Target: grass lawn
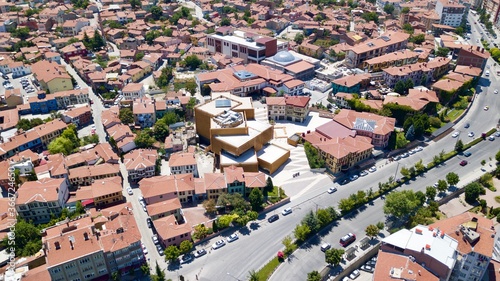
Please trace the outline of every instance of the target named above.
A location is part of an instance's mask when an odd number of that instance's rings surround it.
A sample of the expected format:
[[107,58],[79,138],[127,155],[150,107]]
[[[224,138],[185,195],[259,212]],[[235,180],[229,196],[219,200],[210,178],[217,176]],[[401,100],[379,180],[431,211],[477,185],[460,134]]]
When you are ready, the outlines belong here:
[[464,109],[453,109],[449,110],[446,116],[447,119],[452,122],[461,115],[464,111]]
[[259,281],[263,281],[267,280],[280,264],[278,257],[275,257],[262,268],[257,272],[259,279]]

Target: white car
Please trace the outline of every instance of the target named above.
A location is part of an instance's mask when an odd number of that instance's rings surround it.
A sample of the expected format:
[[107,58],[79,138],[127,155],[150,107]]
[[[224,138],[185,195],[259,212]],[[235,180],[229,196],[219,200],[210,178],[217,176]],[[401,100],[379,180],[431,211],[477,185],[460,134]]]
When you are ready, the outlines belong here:
[[474,132],[470,132],[468,135],[468,137],[474,137],[475,133],[474,135]]
[[328,194],[331,194],[337,191],[337,188],[336,187],[332,187],[328,189]]
[[358,271],[357,269],[353,271],[349,276],[349,278],[353,280],[359,277],[360,275],[359,269]]
[[129,195],[133,195],[133,191],[131,187],[129,187],[127,188],[127,192]]
[[495,136],[493,135],[489,136],[488,138],[490,141],[494,141],[495,140]]
[[377,168],[374,166],[368,169],[370,170],[367,170],[371,173],[375,172],[376,170],[377,172]]
[[489,106],[485,106],[483,109],[486,111],[490,110],[489,109]]
[[219,240],[215,242],[212,246],[212,248],[213,250],[218,249],[224,246],[226,245],[224,244],[226,244],[224,240]]
[[287,208],[282,211],[282,215],[285,216],[292,213],[292,208]]
[[359,175],[362,177],[366,176],[367,174],[368,176],[368,172],[366,171],[361,171]]
[[454,132],[452,135],[453,138],[457,138],[459,136],[459,132]]
[[148,254],[148,251],[144,243],[141,243],[141,244],[143,251],[144,254]]
[[496,88],[494,91],[494,94],[498,94],[498,90]]
[[227,242],[230,243],[239,239],[239,238],[237,234],[233,234],[231,235],[227,238]]

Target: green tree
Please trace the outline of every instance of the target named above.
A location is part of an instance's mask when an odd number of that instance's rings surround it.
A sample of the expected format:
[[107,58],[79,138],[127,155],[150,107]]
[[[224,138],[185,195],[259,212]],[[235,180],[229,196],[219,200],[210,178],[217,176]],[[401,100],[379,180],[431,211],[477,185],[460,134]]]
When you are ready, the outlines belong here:
[[179,248],[181,254],[185,254],[190,252],[191,251],[193,247],[193,243],[192,242],[188,240],[185,240],[181,242]]
[[476,204],[479,197],[483,192],[484,194],[484,189],[479,183],[475,182],[468,184],[465,188],[465,200],[470,204]]
[[156,261],[155,274],[156,272],[156,280],[153,281],[165,281],[165,274],[164,272],[160,267]]
[[448,183],[444,180],[440,179],[441,180],[438,180],[437,184],[438,184],[437,186],[437,190],[441,192],[445,192],[448,188]]
[[333,221],[332,214],[326,209],[319,209],[316,211],[316,215],[319,225],[320,228],[327,226],[329,223]]
[[320,227],[320,223],[316,215],[317,214],[314,214],[312,210],[310,212],[306,214],[306,215],[302,220],[301,222],[309,227],[310,230],[314,233],[318,231]]
[[446,180],[450,186],[455,186],[460,180],[459,175],[453,172],[451,172],[446,175]]
[[425,170],[425,166],[422,161],[422,159],[421,159],[416,163],[415,164],[415,169],[418,174],[423,173]]
[[321,275],[318,271],[314,270],[314,271],[308,273],[307,277],[307,281],[321,281]]
[[154,20],[159,20],[163,13],[161,8],[158,6],[153,6],[150,10],[151,16],[152,16]]
[[153,128],[153,135],[156,140],[162,142],[164,142],[166,137],[169,135],[169,127],[166,123],[166,122],[163,118],[157,120]]
[[227,214],[219,217],[218,216],[217,223],[218,227],[221,229],[223,229],[229,227],[234,220],[239,216],[235,214]]
[[[16,257],[22,257],[31,256],[35,254],[42,248],[42,244],[40,232],[33,224],[29,223],[22,219],[18,219],[16,223],[14,228],[13,235],[6,235],[2,241],[3,247],[8,248],[14,247]],[[14,238],[15,246],[13,247],[11,242],[9,244],[9,236]]]
[[346,213],[352,210],[355,206],[355,201],[349,198],[344,198],[340,199],[338,207],[340,209],[342,213]]
[[449,52],[451,51],[448,48],[444,47],[445,48],[441,47],[438,47],[438,50],[437,50],[435,55],[441,57],[447,57]]
[[174,245],[170,245],[170,246],[166,248],[164,252],[166,261],[172,262],[176,261],[179,257],[181,253],[178,247]]
[[319,154],[317,148],[316,148],[308,142],[304,142],[304,148],[309,165],[312,168],[323,168],[325,164],[324,161]]
[[131,5],[131,8],[135,10],[137,8],[141,8],[142,4],[141,6],[141,1],[139,0],[129,0],[129,4]]
[[[269,192],[273,191],[274,187],[272,179],[270,176],[268,176],[266,181],[266,185],[265,189],[268,193]],[[498,154],[500,158],[500,150]]]
[[148,148],[152,146],[155,142],[155,140],[153,136],[152,137],[153,133],[149,128],[147,128],[143,130],[138,132],[135,139],[134,140],[135,143],[138,148]]
[[12,32],[11,31],[12,36],[20,39],[24,41],[30,37],[30,33],[29,35],[30,29],[27,27],[19,27]]
[[194,227],[193,238],[197,239],[201,239],[205,238],[208,234],[208,230],[205,226],[204,224],[199,224]]
[[137,51],[134,57],[134,61],[141,61],[145,55],[145,53],[141,51],[138,52]]
[[198,56],[194,54],[188,56],[184,59],[186,66],[190,68],[192,70],[194,70],[199,67],[202,63],[202,62],[198,57]]
[[405,14],[409,13],[410,9],[411,8],[405,7],[401,10],[402,15],[403,14]]
[[294,251],[294,244],[292,239],[288,234],[284,239],[283,237],[282,243],[284,246],[285,247],[284,254],[288,256],[289,255]]
[[342,257],[345,252],[343,249],[339,249],[333,248],[325,251],[325,261],[329,264],[333,266],[335,266],[339,264],[342,260]]
[[152,31],[148,31],[145,35],[145,39],[148,44],[152,45],[154,42],[154,40],[162,35],[160,31],[156,30],[150,30]]
[[150,275],[150,269],[148,264],[146,263],[142,265],[141,266],[140,268],[143,275],[148,276]]
[[213,199],[209,199],[202,202],[203,207],[204,207],[207,214],[215,214],[216,210],[217,212],[215,200]]
[[411,24],[407,23],[403,25],[403,29],[406,33],[411,34],[413,34],[414,30],[414,29]]
[[400,171],[401,175],[406,178],[411,178],[410,172],[408,168],[404,167],[402,167]]
[[119,112],[119,118],[122,123],[126,125],[133,124],[134,122],[134,116],[132,110],[129,108],[121,108]]
[[427,197],[429,201],[433,201],[434,200],[436,195],[437,195],[437,193],[436,189],[432,186],[428,186],[427,188],[426,186],[426,193],[425,191],[426,197]]
[[250,272],[249,270],[249,281],[259,281],[260,279],[259,280],[259,275],[255,270],[251,270]]
[[67,156],[71,154],[75,148],[75,143],[68,139],[63,137],[58,137],[49,143],[48,148],[48,149],[51,154],[55,154],[62,153]]
[[308,225],[304,224],[298,224],[295,228],[293,233],[297,241],[302,241],[302,242],[306,240],[311,232],[311,230]]
[[372,12],[366,13],[366,12],[361,15],[361,16],[364,20],[368,22],[373,21],[377,24],[378,24],[379,20],[379,18],[376,12]]
[[498,162],[500,162],[500,150],[496,153],[495,158],[495,160]]
[[156,83],[158,87],[163,88],[167,87],[169,83],[173,77],[173,68],[169,66],[167,66],[163,68],[157,82]]
[[96,30],[94,31],[94,35],[92,39],[92,44],[93,50],[99,50],[106,46],[105,45],[104,40],[100,33]]
[[365,230],[366,235],[372,238],[373,240],[373,237],[377,236],[380,231],[378,227],[376,225],[372,224],[370,226],[369,224]]
[[220,23],[221,26],[230,26],[231,24],[231,20],[228,18],[226,17],[222,19]]
[[395,85],[394,88],[394,92],[401,94],[401,95],[404,94],[406,90],[404,81],[402,80],[398,80]]
[[420,200],[412,190],[404,190],[392,192],[386,196],[384,207],[384,214],[391,215],[398,218],[413,214],[417,210],[420,205]]
[[249,195],[249,201],[252,207],[252,210],[256,211],[260,211],[264,202],[264,198],[262,193],[260,189],[258,188],[254,188]]
[[303,33],[297,33],[294,38],[294,40],[297,44],[301,44],[303,42],[304,38],[305,38]]
[[113,281],[117,281],[121,280],[121,276],[119,272],[118,271],[114,271],[113,273],[112,271],[111,278]]
[[384,11],[385,12],[390,15],[392,15],[394,11],[395,8],[394,5],[390,4],[385,4],[384,9],[383,7]]

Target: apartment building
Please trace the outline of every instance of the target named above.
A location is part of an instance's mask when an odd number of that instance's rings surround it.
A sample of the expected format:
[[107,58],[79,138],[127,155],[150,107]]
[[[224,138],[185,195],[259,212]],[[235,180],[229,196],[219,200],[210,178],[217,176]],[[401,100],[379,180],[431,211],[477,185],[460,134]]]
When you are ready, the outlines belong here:
[[490,53],[483,48],[479,46],[471,46],[468,48],[461,48],[458,53],[457,58],[457,65],[462,65],[480,68],[482,70],[484,70],[486,66],[488,58],[490,57]]
[[191,241],[191,236],[192,228],[188,223],[179,224],[174,216],[170,215],[153,221],[153,223],[158,234],[158,238],[161,244],[165,247],[172,245],[179,246],[182,241],[186,240]]
[[[83,218],[45,229],[42,234],[43,249],[45,253],[47,268],[52,280],[62,281],[71,280],[95,280],[99,278],[109,278],[113,272],[121,272],[131,268],[137,268],[146,261],[141,246],[141,236],[132,212],[132,207],[129,202],[104,209],[90,216],[84,214]],[[93,216],[101,218],[95,220],[91,217]]]
[[138,181],[143,178],[147,178],[155,176],[156,170],[156,163],[158,159],[158,153],[156,150],[146,149],[137,149],[129,153],[124,156],[123,162],[126,167],[130,180],[134,182]]
[[45,91],[41,90],[36,94],[38,95],[29,97],[27,103],[29,104],[30,112],[30,113],[35,114],[47,114],[53,111],[57,111],[59,109],[57,105],[57,101],[53,98],[55,97],[47,96]]
[[266,103],[268,107],[268,118],[272,120],[287,120],[297,122],[304,122],[308,116],[309,110],[308,111],[309,105],[310,97],[306,96],[287,96],[283,97],[266,97]]
[[57,105],[58,109],[63,109],[69,107],[67,106],[82,104],[88,104],[90,100],[89,99],[88,88],[83,88],[85,89],[77,89],[65,91],[56,92],[55,94],[50,96],[51,97],[55,98]]
[[303,93],[303,92],[305,84],[304,82],[300,80],[294,79],[295,80],[290,80],[284,83],[283,82],[284,89],[283,91],[285,95],[295,96],[304,94]]
[[171,174],[175,175],[180,174],[193,174],[194,177],[199,177],[196,158],[194,153],[185,153],[182,152],[178,153],[173,153],[170,157],[168,162],[171,172]]
[[11,70],[13,79],[14,78],[21,77],[26,75],[31,74],[31,67],[28,65],[26,65],[22,62],[14,62],[9,65],[9,66]]
[[345,63],[347,67],[353,68],[358,67],[362,67],[364,61],[395,51],[406,49],[409,37],[409,34],[402,32],[393,31],[389,31],[384,33],[378,38],[363,42],[356,45],[347,50]]
[[145,201],[148,205],[157,203],[172,198],[178,198],[181,203],[193,202],[195,193],[195,183],[192,174],[178,174],[180,175],[161,176],[157,176],[149,178],[145,178],[138,182]]
[[119,169],[119,165],[105,163],[100,165],[94,166],[85,166],[74,168],[69,170],[69,178],[71,186],[84,186],[91,185],[92,183],[101,179],[118,176],[122,176]]
[[63,58],[66,62],[70,62],[70,58],[77,57],[85,57],[88,53],[88,51],[85,46],[82,42],[77,42],[68,45],[60,49]]
[[68,20],[63,23],[62,27],[63,31],[63,35],[66,37],[73,37],[79,34],[83,27],[90,26],[90,22],[88,19],[80,18],[76,20]]
[[129,126],[120,123],[120,124],[110,127],[106,130],[108,137],[113,139],[116,143],[117,148],[124,153],[136,148],[136,144],[135,144],[134,140],[136,136],[131,130]]
[[216,29],[216,32],[207,36],[207,47],[211,53],[221,53],[230,57],[237,58],[241,58],[245,64],[250,63],[259,63],[266,58],[274,55],[279,51],[288,49],[288,42],[282,41],[275,38],[262,36],[255,33],[236,30],[228,26],[223,26]]
[[457,1],[449,0],[437,0],[435,8],[435,12],[439,15],[440,19],[440,24],[449,26],[454,27],[458,27],[461,23],[467,10],[465,6],[461,4]]
[[131,100],[143,98],[145,94],[145,90],[143,84],[141,83],[130,83],[126,85],[125,85],[122,90],[122,94],[125,100]]
[[335,95],[340,92],[345,93],[359,93],[362,86],[368,85],[368,83],[372,78],[370,74],[367,73],[363,74],[357,74],[349,75],[336,79],[332,81],[332,90],[331,95]]
[[183,221],[181,210],[181,204],[179,198],[175,197],[174,198],[166,199],[160,202],[154,203],[155,204],[150,204],[146,206],[149,217],[154,221],[155,220],[172,215],[176,218],[177,221]]
[[364,61],[363,65],[363,69],[367,70],[369,72],[377,72],[389,67],[397,67],[417,63],[420,55],[420,53],[406,49],[404,50],[396,51],[374,58]]
[[283,97],[266,97],[266,103],[268,111],[268,119],[271,120],[285,120],[286,118],[286,99]]
[[112,204],[123,202],[124,198],[122,191],[122,177],[117,176],[96,180],[90,185],[90,188],[92,195],[93,205],[98,208]]
[[204,176],[204,187],[207,199],[212,199],[216,201],[217,202],[218,197],[223,194],[228,192],[228,187],[226,182],[225,175],[222,173],[205,173]]
[[29,181],[21,185],[17,192],[15,207],[17,212],[20,217],[27,221],[32,221],[37,224],[49,222],[52,216],[58,217],[61,213],[69,196],[69,192],[67,182],[63,179],[43,178],[37,181]]
[[92,120],[92,114],[90,106],[86,105],[88,106],[73,108],[69,109],[62,113],[62,118],[65,123],[69,124],[73,124],[78,128],[88,125]]
[[134,120],[135,126],[141,128],[141,129],[146,128],[152,128],[156,121],[155,106],[153,101],[149,99],[142,98],[134,101],[133,104],[133,110]]
[[400,67],[392,67],[383,69],[383,78],[385,85],[393,89],[398,81],[405,81],[409,79],[413,81],[413,85],[423,85],[428,83],[433,80],[437,80],[443,75],[449,71],[451,59],[447,58],[438,57],[428,62],[425,62],[408,65]]
[[73,89],[71,77],[66,71],[64,66],[60,65],[55,62],[51,62],[44,60],[42,60],[35,63],[31,66],[33,77],[40,83],[40,87],[44,90],[49,90],[50,93],[54,93],[60,91],[64,91]]
[[496,25],[498,25],[498,18],[500,7],[500,3],[499,1],[491,0],[484,0],[482,4],[482,6],[485,10],[487,15],[490,15],[489,21],[490,20]]
[[70,186],[69,177],[69,173],[65,158],[63,154],[59,153],[60,154],[54,154],[46,156],[42,159],[45,161],[41,161],[39,166],[35,167],[35,172],[38,179],[47,178],[51,178],[64,179],[67,185]]

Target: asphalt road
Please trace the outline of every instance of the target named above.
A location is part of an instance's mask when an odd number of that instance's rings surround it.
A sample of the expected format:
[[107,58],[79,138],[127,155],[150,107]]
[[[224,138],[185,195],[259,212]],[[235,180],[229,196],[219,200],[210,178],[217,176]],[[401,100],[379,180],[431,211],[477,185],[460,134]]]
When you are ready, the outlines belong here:
[[[365,236],[365,230],[368,225],[378,222],[386,220],[383,210],[383,199],[378,199],[373,202],[373,205],[367,205],[365,209],[347,219],[342,219],[328,234],[313,238],[311,243],[294,252],[293,257],[290,262],[283,263],[275,272],[270,280],[305,280],[307,277],[307,273],[313,270],[321,270],[327,265],[324,259],[324,255],[320,249],[320,245],[324,242],[328,242],[337,248],[341,247],[337,243],[342,236],[349,232],[357,234],[357,242]],[[398,190],[409,189],[415,191],[420,191],[425,192],[426,186],[432,186],[439,179],[444,179],[449,172],[454,172],[458,174],[461,179],[458,186],[462,186],[475,179],[481,175],[481,160],[493,157],[499,146],[497,141],[483,141],[478,145],[470,149],[472,156],[468,158],[469,164],[463,168],[459,164],[465,157],[459,156],[452,159],[406,185],[401,186]],[[332,201],[331,196],[325,195],[317,198],[318,205],[327,204]],[[363,186],[361,183],[356,186]],[[334,198],[334,202],[338,198]]]

